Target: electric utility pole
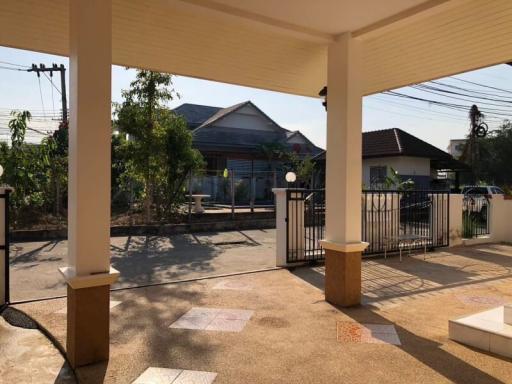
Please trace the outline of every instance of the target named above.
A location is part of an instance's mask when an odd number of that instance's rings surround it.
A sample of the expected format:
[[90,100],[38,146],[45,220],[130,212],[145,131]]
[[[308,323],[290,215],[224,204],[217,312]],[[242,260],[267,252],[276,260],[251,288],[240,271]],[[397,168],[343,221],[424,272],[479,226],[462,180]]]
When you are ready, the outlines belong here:
[[39,78],[42,71],[43,72],[49,72],[51,77],[53,77],[53,72],[60,72],[61,88],[62,115],[62,122],[67,124],[68,118],[67,103],[66,90],[65,73],[66,69],[63,64],[58,65],[53,63],[51,67],[47,67],[42,63],[37,66],[36,64],[32,64],[31,68],[26,71],[29,72],[35,72]]

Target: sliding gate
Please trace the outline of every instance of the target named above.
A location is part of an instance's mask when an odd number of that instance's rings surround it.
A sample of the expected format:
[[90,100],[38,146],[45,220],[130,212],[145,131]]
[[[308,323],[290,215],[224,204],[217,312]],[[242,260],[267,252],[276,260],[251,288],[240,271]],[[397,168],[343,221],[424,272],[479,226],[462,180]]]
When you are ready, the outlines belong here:
[[[398,252],[404,241],[408,241],[408,248],[433,248],[449,246],[449,191],[427,191],[423,190],[405,191],[388,191],[366,190],[361,195],[362,218],[361,239],[371,245],[362,254],[369,255]],[[324,260],[324,252],[319,242],[325,235],[325,190],[288,189],[286,202],[287,244],[287,263],[315,261]]]

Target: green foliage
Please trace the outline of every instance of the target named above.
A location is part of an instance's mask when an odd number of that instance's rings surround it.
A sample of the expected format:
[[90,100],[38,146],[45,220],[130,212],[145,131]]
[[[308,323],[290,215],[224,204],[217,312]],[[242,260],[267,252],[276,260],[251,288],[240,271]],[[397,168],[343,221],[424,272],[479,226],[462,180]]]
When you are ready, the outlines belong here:
[[51,175],[49,171],[51,160],[51,147],[47,145],[33,145],[25,142],[25,136],[31,116],[29,111],[17,112],[12,111],[11,114],[13,118],[8,123],[11,135],[11,144],[10,148],[6,143],[0,143],[0,162],[4,168],[4,173],[2,177],[2,182],[14,188],[11,199],[12,220],[11,224],[15,228],[30,220],[38,214],[43,214],[51,207],[46,197],[50,186]]
[[395,189],[401,191],[405,191],[414,189],[414,181],[411,179],[403,180],[398,173],[393,167],[390,167],[390,171],[384,180],[383,187],[384,185],[384,189]]
[[476,181],[483,184],[492,185],[496,185],[504,187],[512,185],[512,174],[510,171],[510,164],[512,164],[512,122],[508,121],[504,121],[500,128],[491,132],[484,138],[476,138],[474,143],[475,149],[479,155],[478,161],[473,164],[473,172],[476,177]]
[[[393,167],[389,167],[389,172],[387,172],[386,177],[382,180],[371,185],[371,189],[380,190],[389,190],[408,191],[414,189],[415,185],[414,181],[411,179],[403,180],[399,174]],[[364,182],[363,184],[363,189],[365,189]]]
[[310,157],[306,156],[304,159],[297,161],[296,166],[296,172],[297,180],[302,183],[308,184],[311,180],[314,170],[314,163]]
[[116,170],[118,179],[123,186],[133,190],[133,186],[139,186],[139,196],[144,202],[144,213],[146,222],[151,222],[154,211],[159,218],[171,216],[183,200],[184,192],[184,184],[189,173],[204,166],[201,154],[192,147],[192,136],[186,125],[185,121],[167,108],[165,103],[178,95],[172,87],[172,75],[139,70],[135,79],[130,85],[130,89],[122,92],[124,100],[121,104],[115,105],[115,117],[114,126],[120,132],[120,136],[128,135],[128,139],[119,139],[119,149],[113,152],[123,163],[116,162]]
[[463,212],[462,229],[462,237],[468,239],[473,237],[474,229],[474,223],[471,216],[470,217],[469,212]]
[[242,179],[238,181],[237,181],[235,185],[235,200],[237,203],[241,203],[248,202],[250,198],[250,181],[249,181]]

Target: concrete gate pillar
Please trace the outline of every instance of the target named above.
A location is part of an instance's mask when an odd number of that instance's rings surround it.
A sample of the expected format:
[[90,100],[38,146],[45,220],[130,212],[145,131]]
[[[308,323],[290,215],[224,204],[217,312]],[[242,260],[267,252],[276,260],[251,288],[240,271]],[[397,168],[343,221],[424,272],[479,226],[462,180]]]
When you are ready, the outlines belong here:
[[118,276],[118,272],[110,268],[110,196],[111,146],[111,37],[112,31],[111,0],[70,0],[70,94],[68,228],[68,266],[61,269],[68,285],[67,316],[67,354],[73,368],[105,360],[109,358],[109,288]]
[[361,300],[361,253],[369,244],[361,242],[361,203],[362,169],[362,72],[361,47],[359,42],[346,33],[342,35],[328,47],[327,145],[326,162],[326,234],[321,243],[326,252],[325,273],[325,297],[328,302],[341,306],[350,306],[359,304]]

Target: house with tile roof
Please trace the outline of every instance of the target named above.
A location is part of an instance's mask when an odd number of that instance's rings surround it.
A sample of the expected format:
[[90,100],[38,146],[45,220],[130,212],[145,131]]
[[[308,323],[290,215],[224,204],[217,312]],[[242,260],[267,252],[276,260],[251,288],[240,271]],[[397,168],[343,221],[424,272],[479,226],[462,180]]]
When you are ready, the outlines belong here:
[[252,171],[270,171],[268,160],[260,147],[265,144],[279,144],[284,148],[294,152],[300,157],[315,156],[322,152],[322,149],[316,146],[303,134],[299,131],[291,131],[282,127],[249,100],[229,107],[224,108],[185,103],[174,109],[174,112],[185,119],[193,135],[193,144],[203,155],[207,162],[207,170],[222,170],[227,169],[245,172]]
[[[365,188],[371,189],[381,186],[385,178],[391,174],[392,170],[396,171],[402,180],[412,179],[417,189],[448,188],[447,174],[457,175],[468,170],[467,166],[454,158],[448,153],[398,128],[387,129],[365,132],[363,134],[362,154],[363,162],[363,174],[362,181]],[[326,152],[325,151],[314,158],[321,173],[325,165]]]

